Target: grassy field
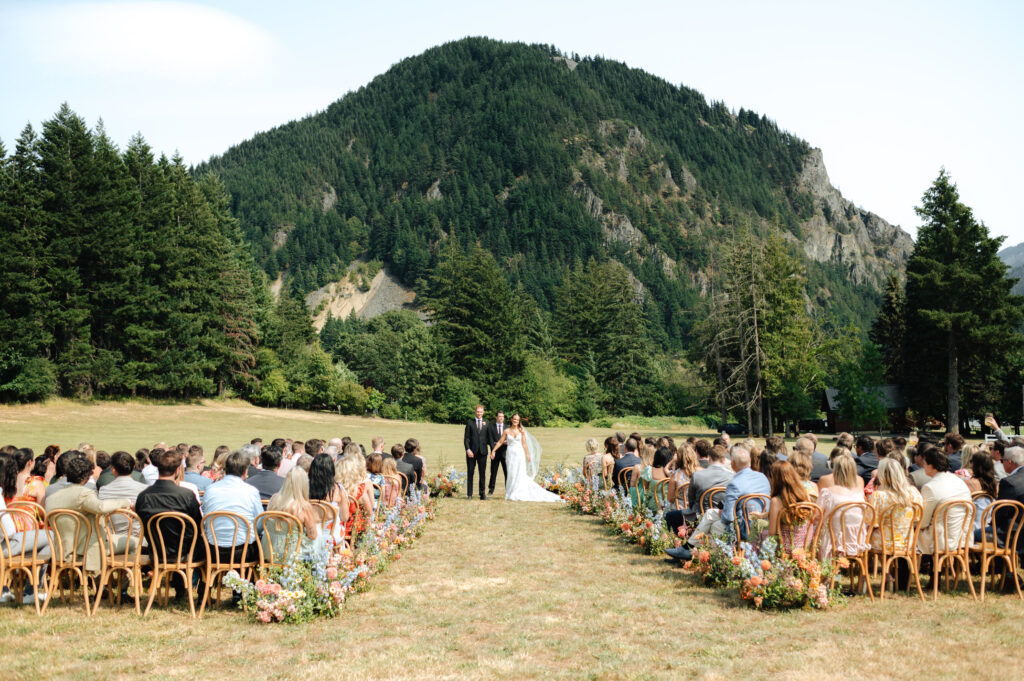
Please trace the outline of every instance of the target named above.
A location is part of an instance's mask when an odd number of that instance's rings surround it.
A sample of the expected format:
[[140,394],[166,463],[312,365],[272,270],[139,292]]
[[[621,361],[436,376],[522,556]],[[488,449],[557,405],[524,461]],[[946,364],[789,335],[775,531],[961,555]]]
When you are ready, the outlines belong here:
[[[925,679],[1002,679],[1015,677],[1024,605],[1014,597],[994,595],[982,605],[961,594],[942,595],[936,604],[901,596],[873,603],[857,598],[829,613],[764,614],[696,584],[694,578],[611,537],[596,518],[576,516],[555,505],[447,499],[422,537],[364,593],[351,597],[341,618],[293,628],[251,626],[235,611],[210,612],[197,623],[179,606],[155,611],[143,622],[128,609],[116,613],[104,606],[95,619],[57,602],[42,619],[29,608],[0,608],[1,665],[6,679],[194,679],[413,679],[797,679],[852,680]],[[38,447],[52,440],[66,446],[84,438],[105,448],[134,447],[157,439],[198,441],[207,447],[284,433],[293,436],[350,435],[360,440],[378,432],[391,441],[410,435],[420,437],[432,462],[459,460],[461,447],[459,427],[403,424],[237,407],[61,406],[0,411],[1,440]],[[579,458],[587,429],[537,430],[547,461]]]

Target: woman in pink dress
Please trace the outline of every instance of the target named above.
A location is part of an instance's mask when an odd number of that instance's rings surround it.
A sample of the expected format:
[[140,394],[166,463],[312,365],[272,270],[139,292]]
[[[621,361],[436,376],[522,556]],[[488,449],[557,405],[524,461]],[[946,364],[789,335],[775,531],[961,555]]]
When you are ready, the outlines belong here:
[[[865,502],[861,479],[857,474],[856,462],[850,454],[840,454],[833,459],[832,464],[833,485],[821,490],[817,503],[822,509],[826,525],[821,532],[820,550],[822,559],[830,558],[834,551],[828,529],[830,511],[844,502]],[[846,512],[844,517],[845,527],[841,528],[833,526],[833,530],[842,536],[842,545],[838,550],[846,555],[857,555],[868,547],[867,532],[859,533],[863,518],[860,509]],[[839,523],[838,517],[833,521]]]

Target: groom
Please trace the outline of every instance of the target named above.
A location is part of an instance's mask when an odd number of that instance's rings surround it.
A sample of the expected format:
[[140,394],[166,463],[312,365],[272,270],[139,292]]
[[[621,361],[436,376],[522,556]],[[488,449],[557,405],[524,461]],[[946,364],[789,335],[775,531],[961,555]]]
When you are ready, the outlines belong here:
[[468,421],[465,428],[464,437],[464,445],[466,452],[467,476],[467,495],[470,500],[473,496],[473,486],[474,474],[479,467],[479,493],[481,501],[486,499],[485,490],[487,462],[489,451],[487,422],[483,419],[484,409],[483,405],[477,405],[475,411],[475,418]]
[[488,494],[493,495],[496,483],[497,476],[499,465],[500,467],[507,487],[507,472],[505,454],[508,445],[504,444],[499,448],[493,448],[501,438],[505,427],[505,413],[499,410],[496,414],[495,422],[488,427],[488,445],[492,449],[490,457],[492,462],[488,486]]

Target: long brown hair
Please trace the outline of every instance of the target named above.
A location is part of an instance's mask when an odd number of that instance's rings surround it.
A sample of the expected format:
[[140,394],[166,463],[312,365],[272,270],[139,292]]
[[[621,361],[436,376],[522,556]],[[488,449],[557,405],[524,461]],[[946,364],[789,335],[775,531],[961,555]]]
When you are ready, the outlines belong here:
[[787,513],[792,506],[800,502],[806,502],[810,500],[809,493],[802,483],[801,479],[795,468],[787,461],[777,461],[771,467],[771,474],[770,478],[772,495],[781,499],[783,507],[783,512],[779,520],[788,519],[791,525],[804,520],[810,515],[810,510],[802,510],[796,513]]

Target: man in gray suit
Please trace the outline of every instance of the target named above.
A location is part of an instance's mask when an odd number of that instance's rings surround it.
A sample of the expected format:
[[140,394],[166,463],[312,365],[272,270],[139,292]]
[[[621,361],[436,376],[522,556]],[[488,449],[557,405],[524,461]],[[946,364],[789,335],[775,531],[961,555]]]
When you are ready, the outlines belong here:
[[669,511],[665,516],[665,520],[674,535],[685,521],[695,521],[698,511],[697,506],[704,491],[713,487],[725,487],[733,477],[734,473],[726,460],[727,452],[724,446],[716,446],[710,450],[708,467],[694,472],[688,488],[688,509]]

